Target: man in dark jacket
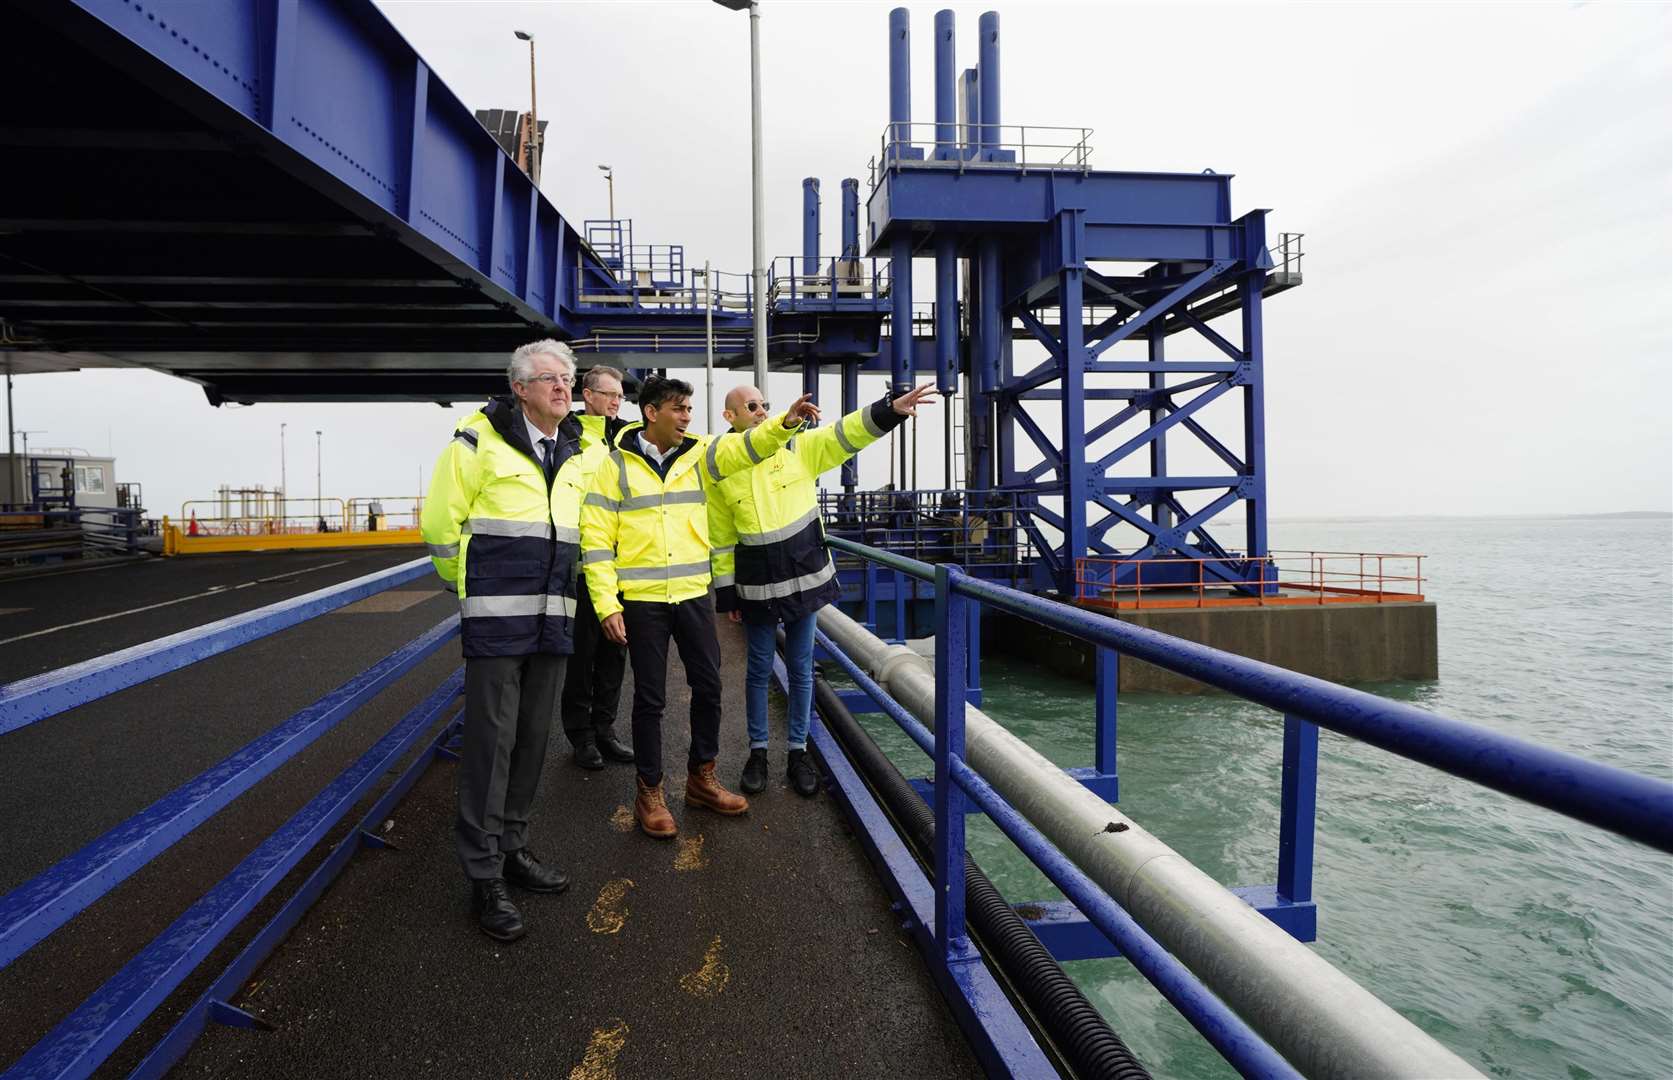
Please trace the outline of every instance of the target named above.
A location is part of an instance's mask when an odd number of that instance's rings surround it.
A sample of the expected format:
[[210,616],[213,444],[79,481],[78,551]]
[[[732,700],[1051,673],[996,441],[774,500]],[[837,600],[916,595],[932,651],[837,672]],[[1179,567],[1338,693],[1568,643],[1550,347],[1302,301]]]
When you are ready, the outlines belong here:
[[514,941],[526,932],[520,913],[509,897],[507,883],[534,892],[557,893],[569,885],[566,875],[536,859],[527,847],[528,825],[568,655],[572,652],[579,560],[579,510],[591,470],[581,444],[580,423],[569,414],[575,361],[566,345],[548,339],[523,346],[513,354],[507,374],[513,395],[495,398],[461,424],[438,462],[422,514],[422,532],[440,576],[460,597],[466,704],[458,787],[457,845],[482,931],[498,941]]

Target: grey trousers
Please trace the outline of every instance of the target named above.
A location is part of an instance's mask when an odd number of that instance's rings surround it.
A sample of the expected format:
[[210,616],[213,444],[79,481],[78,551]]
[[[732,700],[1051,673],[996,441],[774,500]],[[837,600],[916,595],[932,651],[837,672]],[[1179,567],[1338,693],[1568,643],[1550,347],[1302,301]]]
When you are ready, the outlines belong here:
[[465,662],[465,716],[458,776],[457,850],[467,878],[477,880],[501,877],[504,855],[526,847],[529,814],[537,791],[567,657],[538,654],[518,657],[467,658]]

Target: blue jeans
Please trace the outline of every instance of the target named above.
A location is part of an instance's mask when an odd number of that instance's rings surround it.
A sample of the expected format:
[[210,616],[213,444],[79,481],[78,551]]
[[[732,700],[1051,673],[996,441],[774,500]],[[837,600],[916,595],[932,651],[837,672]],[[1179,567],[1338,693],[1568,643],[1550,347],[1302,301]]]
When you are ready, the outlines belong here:
[[[813,646],[816,612],[784,625],[786,637],[785,660],[789,686],[788,703],[788,747],[794,750],[805,749],[808,737],[812,702]],[[751,749],[765,749],[768,745],[767,695],[776,645],[777,623],[746,622],[748,657],[746,676],[746,710]]]

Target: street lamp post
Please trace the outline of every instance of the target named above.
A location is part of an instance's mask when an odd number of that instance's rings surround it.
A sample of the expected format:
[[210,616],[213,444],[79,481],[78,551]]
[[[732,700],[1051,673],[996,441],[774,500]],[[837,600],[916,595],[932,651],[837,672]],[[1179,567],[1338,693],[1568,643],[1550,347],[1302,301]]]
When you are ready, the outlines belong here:
[[763,394],[767,394],[767,322],[764,209],[759,31],[759,3],[754,0],[714,0],[720,5],[734,11],[748,10],[750,14],[751,63],[752,169],[753,283],[754,382]]
[[287,424],[282,422],[280,426],[281,458],[281,482],[278,501],[279,517],[282,523],[285,516],[285,502],[288,484],[286,466],[285,432]]
[[613,197],[613,170],[611,166],[606,164],[600,164],[596,167],[604,173],[608,191],[608,208],[609,218],[612,224],[615,220],[615,215]]
[[527,123],[528,173],[534,185],[538,188],[540,181],[540,133],[538,124],[535,67],[535,35],[519,30],[514,32],[515,37],[529,43],[531,102]]

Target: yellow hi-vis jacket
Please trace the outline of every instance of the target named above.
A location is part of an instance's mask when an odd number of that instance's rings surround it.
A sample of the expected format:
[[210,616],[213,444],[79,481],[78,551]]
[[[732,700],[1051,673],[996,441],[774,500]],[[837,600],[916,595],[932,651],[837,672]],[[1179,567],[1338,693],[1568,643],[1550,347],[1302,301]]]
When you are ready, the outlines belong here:
[[438,460],[421,515],[422,534],[439,575],[460,596],[462,649],[466,657],[520,656],[540,653],[571,654],[579,564],[579,515],[589,478],[606,452],[601,445],[583,451],[578,417],[567,417],[556,430],[556,474],[549,488],[538,451],[530,444],[524,417],[512,398],[499,397],[465,420]]
[[605,461],[597,468],[581,514],[582,561],[594,608],[600,621],[623,609],[617,591],[625,600],[675,603],[705,595],[710,585],[710,550],[705,487],[774,456],[796,433],[784,427],[782,413],[748,432],[685,437],[658,469],[641,451],[638,437],[644,425],[634,422],[620,432]]
[[757,467],[730,476],[708,489],[709,536],[714,547],[711,565],[719,611],[741,610],[751,622],[794,621],[835,600],[841,591],[825,542],[817,501],[816,476],[838,466],[905,420],[884,399],[842,417],[836,424],[797,434],[783,452]]
[[615,417],[585,413],[574,414],[581,426],[581,446],[584,451],[602,443],[607,452],[614,444],[614,440],[619,431],[626,427],[628,422]]

